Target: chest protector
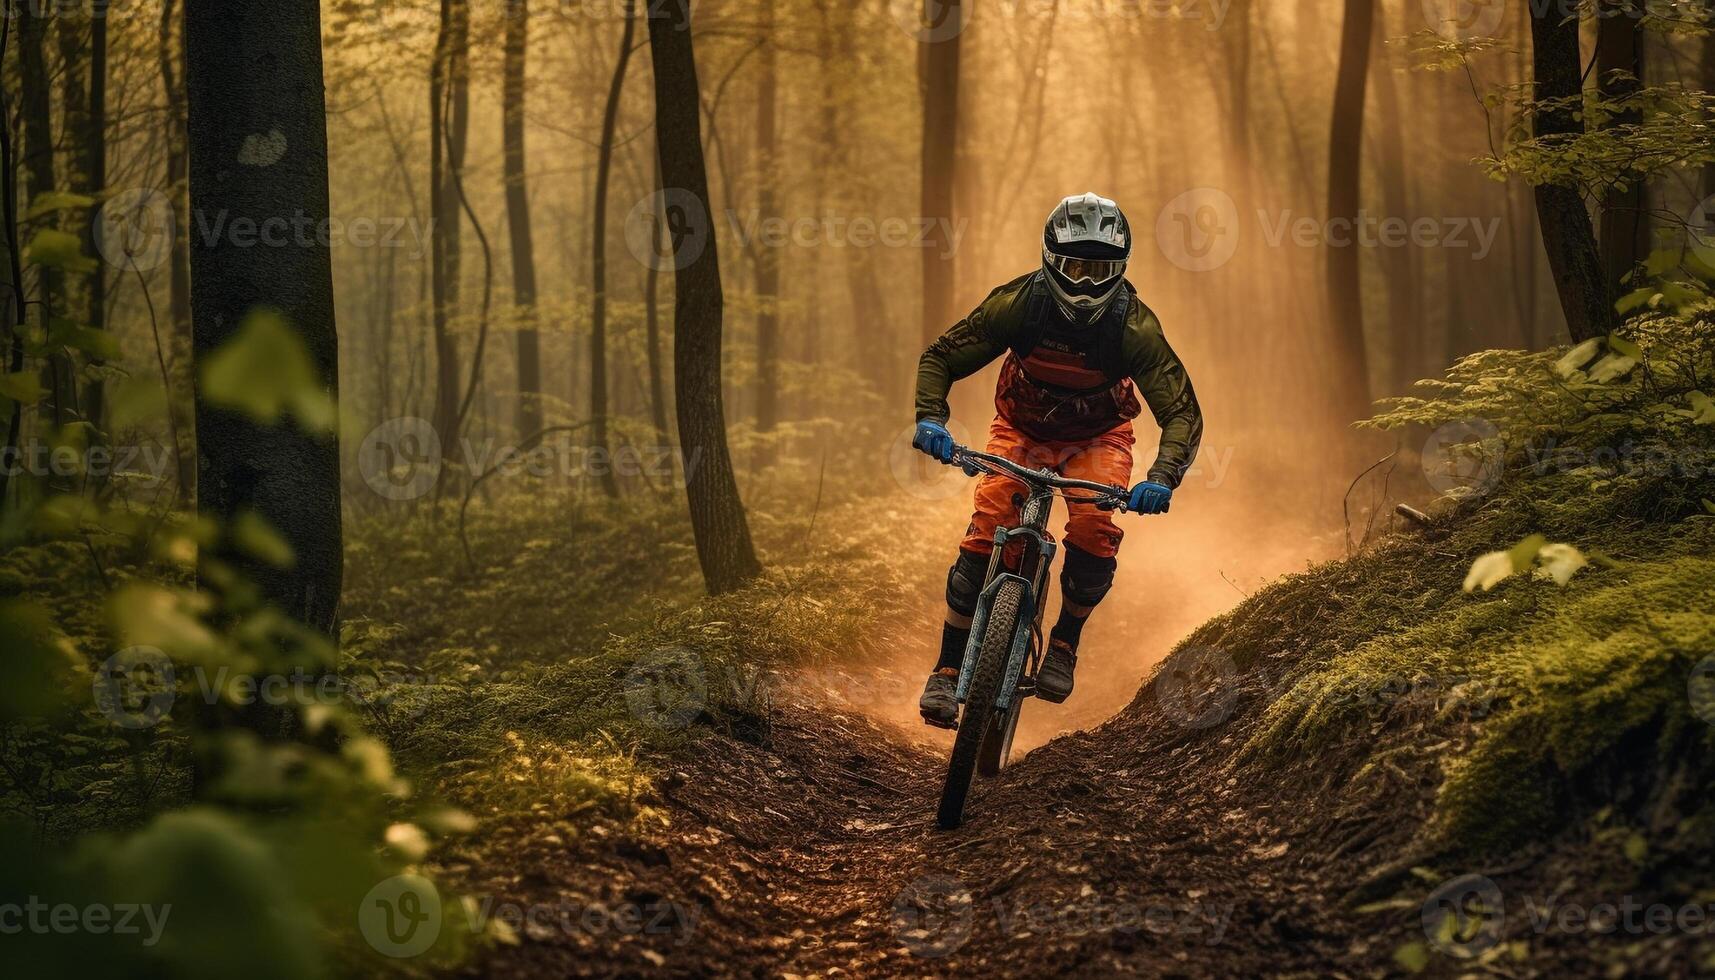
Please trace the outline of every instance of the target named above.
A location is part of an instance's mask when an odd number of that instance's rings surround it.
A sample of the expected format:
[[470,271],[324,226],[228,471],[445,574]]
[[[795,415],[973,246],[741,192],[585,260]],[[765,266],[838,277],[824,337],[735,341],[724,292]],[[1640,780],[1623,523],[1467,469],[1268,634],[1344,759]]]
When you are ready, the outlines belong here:
[[1125,285],[1103,316],[1085,335],[1072,339],[1056,328],[1058,317],[1040,273],[1032,282],[1025,308],[1026,323],[1003,363],[996,391],[996,412],[1027,436],[1041,442],[1072,442],[1092,439],[1138,416],[1143,408],[1122,362],[1120,345],[1131,303],[1135,301],[1130,285]]

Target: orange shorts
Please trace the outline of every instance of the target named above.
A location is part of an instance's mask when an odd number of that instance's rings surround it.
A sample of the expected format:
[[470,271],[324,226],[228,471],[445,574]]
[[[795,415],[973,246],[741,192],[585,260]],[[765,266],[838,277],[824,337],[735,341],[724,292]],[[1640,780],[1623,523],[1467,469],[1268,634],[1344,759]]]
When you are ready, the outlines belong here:
[[[1042,442],[1031,439],[998,415],[991,426],[987,452],[1037,469],[1046,465],[1064,477],[1128,487],[1133,466],[1132,451],[1135,439],[1132,423],[1128,421],[1092,439],[1070,442]],[[1018,481],[1005,477],[985,475],[976,483],[974,512],[960,549],[986,558],[992,551],[995,528],[1016,521],[1025,490]],[[1070,504],[1065,529],[1065,542],[1097,557],[1110,558],[1116,554],[1124,534],[1112,519],[1112,513],[1090,504]]]

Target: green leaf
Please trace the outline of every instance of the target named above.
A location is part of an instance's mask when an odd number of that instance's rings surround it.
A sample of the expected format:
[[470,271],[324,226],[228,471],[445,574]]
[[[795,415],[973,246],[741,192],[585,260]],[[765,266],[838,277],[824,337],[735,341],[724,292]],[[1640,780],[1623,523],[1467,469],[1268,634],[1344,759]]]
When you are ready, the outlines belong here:
[[1616,303],[1616,310],[1621,313],[1628,313],[1638,308],[1651,300],[1657,293],[1653,285],[1631,291],[1623,296]]
[[83,254],[81,241],[76,235],[53,229],[38,230],[25,250],[24,262],[74,273],[85,273],[93,271],[98,267],[97,261]]
[[1572,347],[1554,364],[1553,369],[1559,377],[1568,378],[1592,360],[1600,350],[1601,342],[1599,338],[1592,338]]
[[64,691],[71,688],[77,675],[84,670],[80,656],[70,642],[59,630],[46,610],[23,600],[0,600],[0,636],[6,637],[7,657],[7,682],[0,685],[0,718],[8,721],[39,717],[51,713],[64,702]]
[[290,412],[302,428],[312,431],[330,431],[335,417],[333,401],[317,377],[317,372],[303,339],[277,311],[262,309],[248,315],[233,336],[205,360],[201,371],[202,393],[210,404],[241,412],[265,424],[274,424]]
[[1472,564],[1463,583],[1463,591],[1472,592],[1480,588],[1486,592],[1516,572],[1508,552],[1494,551],[1479,556]]
[[1427,967],[1429,960],[1429,952],[1427,946],[1421,942],[1413,942],[1401,946],[1393,953],[1393,960],[1405,971],[1412,974],[1420,973]]
[[1649,853],[1649,845],[1647,840],[1641,833],[1632,833],[1623,844],[1626,858],[1635,864],[1642,864],[1647,860]]
[[1699,425],[1715,424],[1715,400],[1703,392],[1694,390],[1688,393],[1687,399],[1693,413],[1693,423]]
[[12,401],[26,405],[33,405],[45,398],[48,392],[42,384],[38,373],[29,371],[21,371],[0,376],[0,395]]
[[294,562],[294,553],[290,544],[271,527],[265,519],[253,511],[244,511],[233,519],[230,529],[232,540],[238,548],[253,557],[273,566],[283,568],[288,567]]
[[120,351],[117,339],[110,333],[79,324],[68,319],[55,317],[51,321],[48,339],[49,346],[64,347],[81,352],[98,361],[110,361],[119,359]]
[[1609,348],[1616,353],[1636,361],[1643,359],[1643,351],[1638,345],[1616,334],[1608,334],[1607,341]]
[[1531,567],[1539,552],[1547,542],[1544,535],[1537,533],[1528,536],[1520,541],[1507,553],[1514,573],[1524,572]]
[[1715,516],[1715,502],[1707,498],[1702,498],[1701,503],[1707,513]]
[[28,221],[53,212],[92,207],[95,203],[95,199],[89,196],[63,191],[50,191],[37,195],[31,203],[24,216],[24,220]]

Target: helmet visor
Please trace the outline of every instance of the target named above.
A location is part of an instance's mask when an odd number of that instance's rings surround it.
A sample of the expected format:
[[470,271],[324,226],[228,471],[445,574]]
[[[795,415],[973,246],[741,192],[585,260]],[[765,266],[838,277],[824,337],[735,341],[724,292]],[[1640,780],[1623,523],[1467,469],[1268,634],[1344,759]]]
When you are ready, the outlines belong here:
[[1123,260],[1101,260],[1061,256],[1045,250],[1043,260],[1073,284],[1102,285],[1122,274],[1127,263]]

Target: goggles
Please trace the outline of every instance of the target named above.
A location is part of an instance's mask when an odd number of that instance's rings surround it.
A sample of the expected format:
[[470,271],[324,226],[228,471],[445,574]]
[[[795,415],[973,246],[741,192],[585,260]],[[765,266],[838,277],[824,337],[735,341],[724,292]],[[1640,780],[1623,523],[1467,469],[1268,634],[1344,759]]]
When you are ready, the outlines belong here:
[[1123,273],[1126,265],[1125,260],[1101,260],[1070,257],[1057,255],[1044,249],[1044,261],[1072,283],[1098,285],[1108,282]]

